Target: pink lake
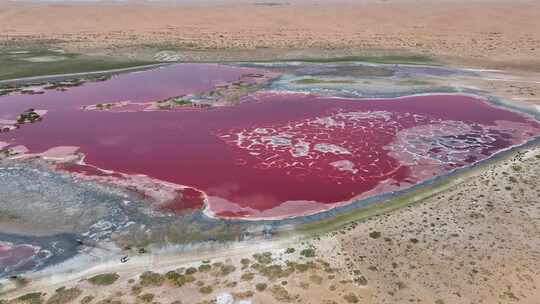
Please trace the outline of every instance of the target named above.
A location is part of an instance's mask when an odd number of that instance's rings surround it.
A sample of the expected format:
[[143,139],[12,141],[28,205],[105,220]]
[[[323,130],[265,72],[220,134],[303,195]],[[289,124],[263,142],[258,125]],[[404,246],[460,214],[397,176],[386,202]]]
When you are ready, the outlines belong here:
[[28,108],[48,110],[43,120],[0,135],[0,141],[12,146],[24,145],[33,153],[39,153],[57,146],[79,146],[88,165],[127,174],[144,174],[156,179],[190,187],[185,202],[173,202],[164,210],[177,212],[181,209],[205,208],[206,215],[220,218],[277,219],[316,213],[374,195],[406,188],[433,177],[489,157],[501,150],[524,143],[540,134],[540,124],[531,117],[492,105],[477,97],[447,94],[403,97],[398,99],[342,99],[290,93],[262,92],[245,97],[239,105],[194,110],[121,112],[115,111],[83,111],[80,106],[116,101],[147,102],[179,95],[209,91],[219,84],[235,81],[243,75],[258,70],[219,65],[187,64],[117,76],[109,81],[90,83],[64,91],[49,91],[40,95],[13,95],[0,97],[0,119],[12,119]]

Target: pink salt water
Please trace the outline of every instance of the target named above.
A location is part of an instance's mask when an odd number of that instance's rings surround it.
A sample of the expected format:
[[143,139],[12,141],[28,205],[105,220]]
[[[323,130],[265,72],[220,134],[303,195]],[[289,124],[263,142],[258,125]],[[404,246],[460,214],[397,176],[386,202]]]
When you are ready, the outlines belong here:
[[216,65],[191,64],[171,66],[155,70],[122,75],[105,82],[89,83],[64,92],[50,91],[40,95],[15,95],[0,97],[0,119],[10,119],[28,108],[49,110],[43,121],[24,126],[17,130],[0,134],[0,140],[12,145],[24,145],[34,154],[56,146],[78,146],[85,155],[85,162],[99,168],[130,174],[144,174],[157,179],[190,187],[184,201],[175,201],[162,209],[173,212],[201,207],[206,193],[206,214],[222,218],[273,219],[312,214],[372,195],[405,188],[432,177],[486,158],[501,150],[527,141],[540,134],[540,124],[533,119],[516,112],[493,106],[478,98],[460,95],[427,95],[384,100],[367,100],[341,99],[289,93],[259,93],[246,97],[239,105],[190,111],[157,111],[147,112],[83,111],[80,106],[117,101],[147,102],[174,96],[212,90],[215,85],[237,80],[243,75],[258,70]]

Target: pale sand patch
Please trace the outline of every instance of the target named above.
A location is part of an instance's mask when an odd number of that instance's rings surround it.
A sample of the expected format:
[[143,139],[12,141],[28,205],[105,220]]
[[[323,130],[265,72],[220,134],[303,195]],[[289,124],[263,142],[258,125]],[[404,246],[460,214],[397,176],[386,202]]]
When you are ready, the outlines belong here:
[[223,212],[242,213],[244,212],[249,214],[248,216],[242,217],[233,216],[232,218],[240,218],[244,220],[254,221],[263,220],[276,220],[315,214],[335,207],[337,204],[324,204],[312,201],[289,201],[281,203],[280,205],[273,208],[261,211],[250,207],[244,207],[219,197],[209,196],[204,211],[205,215],[212,218],[228,218],[228,216],[218,216],[219,213]]
[[0,119],[0,125],[11,125],[16,123],[16,120],[2,119]]
[[22,145],[17,145],[9,149],[11,154],[12,153],[18,155],[25,155],[29,150],[28,148]]
[[55,62],[62,61],[67,59],[67,57],[63,56],[38,56],[36,57],[30,57],[22,59],[22,60],[35,63],[40,63]]
[[54,147],[43,152],[38,154],[41,157],[47,160],[63,161],[67,161],[74,160],[78,157],[76,154],[79,149],[79,147],[75,146],[57,146],[59,147]]

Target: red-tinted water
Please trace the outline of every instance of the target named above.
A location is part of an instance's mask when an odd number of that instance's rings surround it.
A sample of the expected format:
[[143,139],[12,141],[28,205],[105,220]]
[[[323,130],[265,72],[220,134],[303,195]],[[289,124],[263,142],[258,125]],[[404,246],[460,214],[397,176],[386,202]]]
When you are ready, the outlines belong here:
[[[48,92],[42,95],[0,96],[0,119],[7,119],[29,108],[49,110],[43,121],[8,133],[0,133],[0,141],[25,145],[32,152],[42,152],[54,146],[78,146],[86,156],[86,163],[105,169],[131,174],[142,174],[204,191],[208,197],[208,211],[222,217],[276,218],[315,212],[365,194],[386,190],[415,183],[431,176],[427,173],[440,173],[487,157],[497,151],[522,142],[540,133],[540,125],[535,121],[517,113],[494,107],[481,100],[466,96],[450,95],[417,96],[391,100],[354,100],[336,99],[297,94],[257,94],[248,98],[240,105],[196,111],[119,112],[81,111],[79,106],[118,100],[146,101],[211,89],[215,84],[240,78],[248,69],[211,65],[179,65],[163,69],[120,76],[109,81],[88,84],[62,92]],[[198,190],[183,195],[187,199],[164,207],[166,211],[201,207],[202,199]]]
[[34,266],[34,262],[32,259],[38,250],[38,248],[35,248],[29,245],[16,245],[14,246],[6,244],[0,244],[0,273],[10,270],[14,268],[31,268]]

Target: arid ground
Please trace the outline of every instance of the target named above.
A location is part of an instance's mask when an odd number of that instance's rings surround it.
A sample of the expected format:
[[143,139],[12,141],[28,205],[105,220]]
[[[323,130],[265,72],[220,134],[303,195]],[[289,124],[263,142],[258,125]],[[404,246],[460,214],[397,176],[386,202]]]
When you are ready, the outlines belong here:
[[[540,23],[537,13],[540,9],[539,1],[529,0],[506,1],[488,0],[465,1],[461,0],[432,1],[428,0],[391,0],[385,1],[363,0],[359,1],[231,1],[215,5],[153,5],[141,4],[123,5],[61,4],[47,5],[25,4],[3,1],[0,5],[0,41],[6,45],[32,40],[50,42],[67,51],[153,59],[152,51],[181,50],[201,51],[212,50],[229,50],[231,54],[223,53],[223,59],[232,56],[244,59],[255,59],[245,55],[259,53],[275,59],[275,52],[280,53],[280,57],[304,57],[312,52],[347,55],[371,54],[378,51],[395,52],[407,52],[432,56],[461,65],[519,68],[538,71],[540,67]],[[197,52],[187,53],[187,59],[197,59]],[[209,55],[198,52],[201,59]]]
[[[109,250],[107,246],[88,249],[86,256],[37,273],[0,279],[0,303],[94,304],[151,303],[238,303],[436,303],[540,303],[540,149],[537,143],[526,146],[434,185],[388,201],[385,205],[354,211],[272,237],[267,235],[243,242],[214,242],[168,248],[146,247],[125,249],[123,254]],[[508,103],[525,106],[537,114],[540,104],[540,2],[533,0],[432,0],[290,1],[236,1],[213,3],[161,3],[39,4],[27,2],[0,1],[0,80],[32,76],[93,71],[172,61],[237,61],[310,60],[319,62],[343,60],[383,63],[419,63],[488,70],[489,77],[445,80],[438,84],[484,91]],[[0,227],[13,219],[0,211]],[[125,252],[129,252],[129,261],[122,263]]]

